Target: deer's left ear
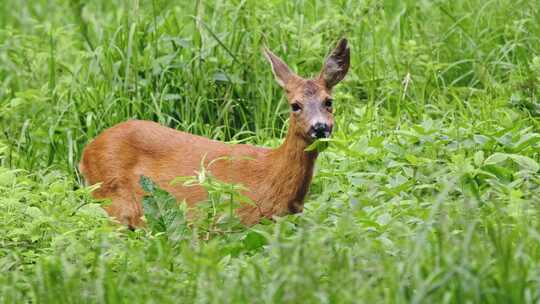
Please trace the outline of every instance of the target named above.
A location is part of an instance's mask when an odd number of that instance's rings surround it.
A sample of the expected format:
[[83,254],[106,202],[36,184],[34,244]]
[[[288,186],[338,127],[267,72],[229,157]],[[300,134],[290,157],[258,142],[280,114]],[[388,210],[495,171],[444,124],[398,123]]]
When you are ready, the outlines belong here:
[[345,38],[341,38],[336,47],[327,58],[325,62],[319,77],[323,80],[327,88],[330,89],[342,80],[346,75],[349,69],[350,63],[350,50],[348,46],[348,42]]

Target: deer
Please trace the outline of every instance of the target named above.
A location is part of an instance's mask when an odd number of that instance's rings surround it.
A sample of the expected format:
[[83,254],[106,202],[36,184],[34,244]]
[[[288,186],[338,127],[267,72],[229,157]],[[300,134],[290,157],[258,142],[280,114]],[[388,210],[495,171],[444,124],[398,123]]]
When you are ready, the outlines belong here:
[[182,176],[195,176],[203,162],[214,177],[224,182],[243,185],[245,191],[244,195],[251,199],[252,204],[241,204],[234,211],[245,226],[255,225],[265,218],[271,219],[289,214],[302,212],[305,198],[311,183],[318,151],[305,149],[317,140],[331,136],[334,124],[332,90],[347,74],[350,64],[350,50],[347,39],[342,38],[326,58],[318,77],[306,79],[295,74],[284,61],[267,48],[263,48],[263,52],[270,65],[276,81],[285,91],[290,110],[287,136],[278,148],[259,147],[247,144],[230,144],[166,127],[152,121],[130,120],[114,125],[100,134],[83,149],[79,169],[88,185],[101,184],[91,194],[97,199],[110,199],[110,204],[104,207],[109,216],[132,229],[144,226],[142,200],[145,194],[139,183],[141,176],[149,177],[161,188],[173,195],[179,202],[184,201],[190,209],[208,198],[208,193],[202,187],[171,183],[176,178]]

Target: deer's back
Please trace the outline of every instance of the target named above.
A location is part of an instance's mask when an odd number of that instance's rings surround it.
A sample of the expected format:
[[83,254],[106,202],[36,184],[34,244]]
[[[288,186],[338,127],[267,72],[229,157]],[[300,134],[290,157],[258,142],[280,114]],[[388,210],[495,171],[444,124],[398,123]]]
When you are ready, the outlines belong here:
[[[199,136],[165,127],[153,122],[133,120],[113,126],[102,133],[84,149],[80,165],[80,169],[89,184],[102,183],[101,187],[95,192],[95,196],[106,198],[116,194],[141,196],[142,192],[138,183],[141,175],[149,176],[162,187],[171,192],[179,199],[186,199],[189,203],[204,199],[206,195],[202,189],[193,188],[189,189],[179,186],[171,186],[169,182],[179,176],[193,176],[201,167],[203,160],[206,165],[217,159],[224,159],[214,161],[210,167],[211,172],[219,178],[228,182],[242,182],[248,186],[253,179],[264,174],[262,169],[259,165],[269,149],[256,147],[249,145],[231,145]],[[231,158],[235,161],[226,161]]]

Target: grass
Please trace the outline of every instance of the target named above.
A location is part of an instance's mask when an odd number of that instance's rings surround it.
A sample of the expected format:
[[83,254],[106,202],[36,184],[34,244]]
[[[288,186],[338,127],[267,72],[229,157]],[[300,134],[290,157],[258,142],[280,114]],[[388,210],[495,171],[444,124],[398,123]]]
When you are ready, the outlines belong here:
[[[405,303],[536,303],[540,301],[540,180],[539,169],[540,129],[540,3],[536,1],[280,1],[167,1],[163,0],[119,1],[26,1],[4,0],[0,19],[0,301],[46,303],[156,302],[163,303]],[[155,213],[153,229],[129,231],[110,222],[77,175],[76,167],[84,144],[108,127],[131,118],[150,119],[175,128],[222,140],[276,146],[286,130],[288,109],[260,49],[266,44],[303,76],[315,75],[328,51],[341,35],[349,39],[352,51],[350,75],[335,90],[337,125],[330,147],[321,154],[304,212],[236,231],[204,233],[205,224],[191,229],[182,222],[183,209],[174,209],[172,215]],[[225,212],[235,190],[217,182],[207,182],[213,201],[204,210]],[[170,204],[165,193],[157,190],[148,202]],[[181,221],[171,226],[169,215]]]

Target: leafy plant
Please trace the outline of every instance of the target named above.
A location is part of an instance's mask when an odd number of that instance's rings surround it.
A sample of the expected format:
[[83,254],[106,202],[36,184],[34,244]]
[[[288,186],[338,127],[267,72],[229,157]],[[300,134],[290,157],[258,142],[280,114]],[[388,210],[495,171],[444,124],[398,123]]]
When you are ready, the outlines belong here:
[[172,195],[161,189],[147,177],[141,175],[140,184],[142,189],[148,194],[143,197],[143,206],[146,222],[151,230],[157,233],[165,233],[170,241],[176,242],[189,236],[188,226],[186,214],[186,204],[177,204],[176,200]]

